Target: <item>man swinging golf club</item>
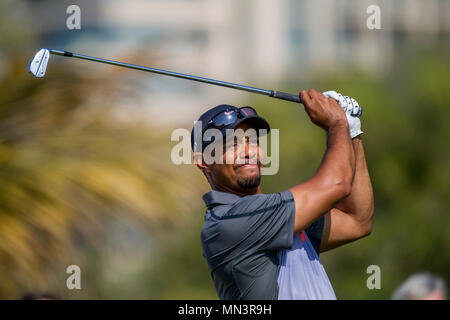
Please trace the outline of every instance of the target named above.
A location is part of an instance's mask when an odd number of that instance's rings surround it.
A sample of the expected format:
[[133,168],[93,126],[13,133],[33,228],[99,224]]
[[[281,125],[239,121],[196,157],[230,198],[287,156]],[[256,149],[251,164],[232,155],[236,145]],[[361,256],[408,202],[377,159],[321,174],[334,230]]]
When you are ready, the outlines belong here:
[[[227,140],[231,129],[237,130],[262,129],[270,130],[269,124],[250,107],[237,108],[229,105],[220,105],[205,112],[199,119],[201,136],[209,129],[219,130],[222,138],[196,140],[195,127],[191,137],[196,165],[203,172],[211,186],[211,190],[202,197],[207,207],[201,237],[203,252],[218,295],[220,299],[337,299],[324,269],[318,257],[319,253],[332,249],[370,234],[374,209],[372,188],[367,168],[361,137],[360,107],[355,100],[332,91],[322,93],[312,90],[300,91],[300,98],[311,121],[326,131],[327,141],[325,154],[318,170],[311,179],[278,193],[262,194],[260,186],[262,152],[258,143],[258,136],[253,139],[248,134]],[[206,161],[205,150],[212,144],[223,144],[222,153],[213,151],[211,156],[222,161]]]
[[[270,130],[269,124],[250,107],[237,108],[227,105],[220,105],[204,113],[194,127],[191,139],[196,164],[203,171],[211,186],[212,190],[203,196],[207,208],[204,225],[201,236],[204,254],[218,294],[221,299],[335,299],[335,295],[318,256],[320,252],[332,249],[365,236],[372,232],[373,194],[360,135],[360,121],[361,109],[355,100],[332,91],[322,94],[314,90],[301,91],[299,95],[264,89],[100,58],[60,50],[44,48],[38,51],[29,64],[28,71],[37,78],[44,77],[51,54],[112,65],[236,89],[303,104],[310,119],[327,132],[327,149],[317,173],[309,180],[282,192],[271,194],[262,194],[260,187],[262,153],[256,134],[237,135],[229,144],[228,131],[264,129]],[[209,130],[219,131],[219,138],[202,139]],[[222,149],[213,149],[210,156],[205,157],[205,148],[222,143]],[[194,129],[200,127],[200,142]]]

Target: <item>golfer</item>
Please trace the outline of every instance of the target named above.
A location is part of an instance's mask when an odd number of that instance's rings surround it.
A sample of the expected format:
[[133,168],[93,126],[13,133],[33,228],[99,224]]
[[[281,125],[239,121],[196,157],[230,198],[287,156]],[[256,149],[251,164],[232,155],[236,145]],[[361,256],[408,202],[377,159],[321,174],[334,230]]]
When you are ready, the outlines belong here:
[[[260,185],[263,154],[258,142],[259,135],[255,140],[246,135],[229,143],[230,129],[247,131],[263,129],[270,130],[269,124],[250,107],[239,108],[228,105],[221,105],[208,110],[199,119],[201,135],[209,129],[215,129],[222,134],[221,138],[197,140],[194,126],[191,139],[195,162],[207,179],[212,190],[202,196],[207,208],[201,238],[204,255],[218,295],[220,299],[337,299],[319,257],[320,253],[369,235],[372,229],[373,195],[361,138],[361,121],[356,115],[360,107],[355,100],[332,91],[321,93],[312,89],[299,93],[306,112],[313,123],[325,130],[327,137],[326,150],[316,174],[308,180],[281,192],[268,194],[262,193]],[[211,143],[223,144],[222,153],[212,152],[212,157],[223,161],[205,161],[205,151]]]

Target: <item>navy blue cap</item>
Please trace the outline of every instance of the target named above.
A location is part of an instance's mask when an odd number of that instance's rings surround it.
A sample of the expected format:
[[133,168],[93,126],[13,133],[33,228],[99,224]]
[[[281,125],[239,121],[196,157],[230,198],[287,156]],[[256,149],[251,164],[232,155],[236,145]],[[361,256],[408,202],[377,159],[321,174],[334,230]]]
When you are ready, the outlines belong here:
[[[201,121],[202,126],[201,130],[201,134],[202,144],[201,149],[195,145],[194,130],[196,126],[193,127],[191,133],[191,147],[194,152],[203,152],[206,146],[214,142],[214,136],[211,141],[203,141],[203,133],[208,129],[208,124],[214,117],[222,112],[227,111],[232,111],[239,112],[239,108],[231,105],[226,104],[222,104],[210,109],[201,115],[197,121]],[[246,122],[250,125],[256,130],[262,129],[266,129],[268,134],[270,127],[267,121],[263,118],[258,115],[253,116],[249,116],[242,118],[238,118],[235,122],[223,127],[220,131],[222,132],[222,137],[226,137],[226,129],[233,129],[241,123]]]

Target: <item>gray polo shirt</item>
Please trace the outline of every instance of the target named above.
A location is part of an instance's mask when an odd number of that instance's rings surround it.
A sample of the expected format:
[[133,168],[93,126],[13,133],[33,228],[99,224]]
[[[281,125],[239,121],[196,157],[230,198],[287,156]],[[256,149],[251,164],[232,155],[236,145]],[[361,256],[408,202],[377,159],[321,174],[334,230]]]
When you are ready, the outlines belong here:
[[257,194],[242,197],[238,195],[211,190],[202,197],[207,207],[204,225],[201,234],[203,252],[217,292],[220,299],[327,299],[335,299],[334,293],[318,257],[324,218],[319,219],[301,233],[294,235],[295,204],[292,194],[289,190],[271,194]]

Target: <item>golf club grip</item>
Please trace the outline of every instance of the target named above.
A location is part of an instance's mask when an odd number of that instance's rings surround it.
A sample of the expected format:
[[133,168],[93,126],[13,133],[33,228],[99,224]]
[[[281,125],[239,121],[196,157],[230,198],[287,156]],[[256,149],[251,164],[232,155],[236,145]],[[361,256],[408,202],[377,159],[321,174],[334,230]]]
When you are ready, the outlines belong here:
[[299,95],[296,95],[283,92],[276,91],[272,91],[271,95],[269,96],[276,98],[294,102],[301,103],[302,103],[300,98]]

